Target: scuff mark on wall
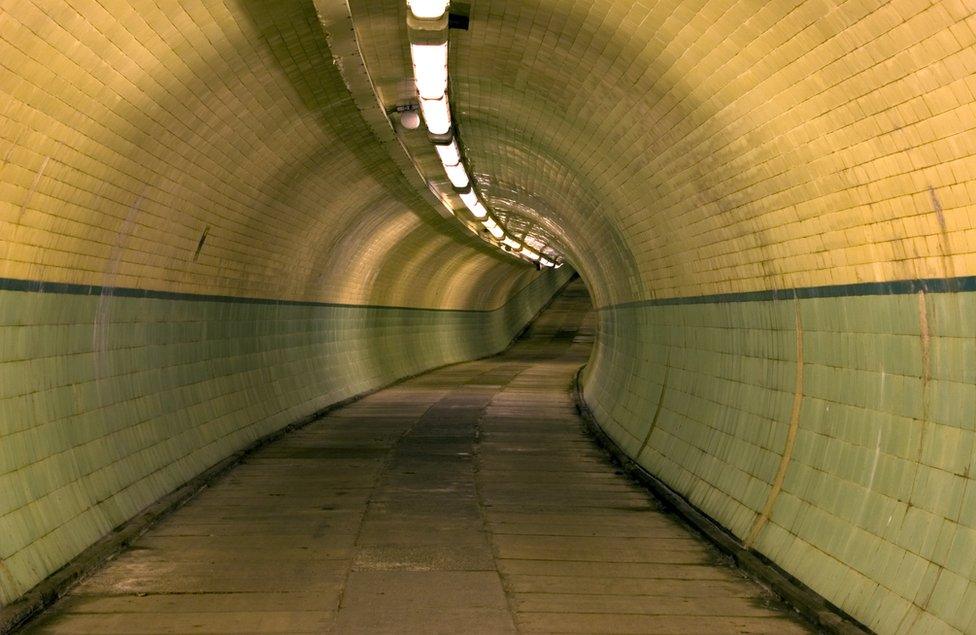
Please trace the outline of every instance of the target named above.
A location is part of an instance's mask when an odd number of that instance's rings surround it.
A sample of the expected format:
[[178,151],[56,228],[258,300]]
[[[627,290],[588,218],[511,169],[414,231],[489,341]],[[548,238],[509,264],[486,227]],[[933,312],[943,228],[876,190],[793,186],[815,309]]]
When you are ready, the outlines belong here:
[[662,380],[660,393],[654,414],[642,442],[634,456],[639,458],[646,448],[650,441],[652,434],[656,427],[662,410],[665,397],[667,390],[670,371],[670,359],[672,348],[668,345],[665,363],[664,375]]
[[794,299],[795,311],[796,364],[795,373],[794,395],[786,441],[778,469],[773,481],[764,506],[760,513],[756,518],[750,531],[743,543],[746,548],[751,548],[768,521],[775,503],[782,488],[794,449],[799,425],[800,412],[804,394],[803,385],[803,332],[799,301]]
[[956,276],[949,241],[947,223],[942,204],[934,187],[930,185],[928,189],[930,200],[939,225],[940,232],[939,243],[939,249],[943,265],[943,276],[948,279],[953,280]]
[[50,160],[50,156],[47,155],[36,173],[30,187],[18,212],[16,224],[21,224],[24,215],[36,191]]

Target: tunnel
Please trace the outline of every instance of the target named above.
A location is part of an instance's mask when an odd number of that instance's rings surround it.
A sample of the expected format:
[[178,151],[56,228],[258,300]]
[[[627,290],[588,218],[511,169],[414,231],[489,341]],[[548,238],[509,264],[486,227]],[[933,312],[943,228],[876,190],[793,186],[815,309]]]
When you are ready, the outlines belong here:
[[0,632],[772,632],[976,633],[976,6],[962,0],[0,0]]

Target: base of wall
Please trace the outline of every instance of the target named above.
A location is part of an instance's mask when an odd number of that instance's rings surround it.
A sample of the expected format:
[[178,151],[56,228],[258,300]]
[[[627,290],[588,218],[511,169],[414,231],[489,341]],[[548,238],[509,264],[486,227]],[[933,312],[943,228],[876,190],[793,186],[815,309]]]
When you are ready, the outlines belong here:
[[682,496],[630,458],[611,437],[606,434],[595,418],[584,400],[580,378],[585,365],[576,372],[573,384],[573,391],[577,410],[584,421],[588,431],[595,440],[627,474],[649,490],[657,500],[677,514],[697,532],[723,552],[733,558],[738,566],[768,586],[786,602],[815,625],[829,632],[847,635],[862,635],[871,631],[827,601],[821,596],[755,551],[747,548],[731,534],[689,502]]

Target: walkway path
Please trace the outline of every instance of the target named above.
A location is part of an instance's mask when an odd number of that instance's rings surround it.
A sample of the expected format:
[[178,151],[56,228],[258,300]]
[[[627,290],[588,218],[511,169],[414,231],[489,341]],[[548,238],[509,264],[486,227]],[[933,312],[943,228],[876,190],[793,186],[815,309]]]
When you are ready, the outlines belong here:
[[153,632],[281,632],[498,633],[511,631],[704,633],[805,632],[807,627],[770,602],[761,588],[738,574],[694,534],[658,508],[646,492],[618,473],[583,431],[569,392],[573,374],[588,356],[594,326],[585,290],[577,281],[561,295],[521,341],[502,356],[441,369],[364,398],[259,451],[137,541],[135,545],[78,586],[33,626],[37,632],[92,633]]

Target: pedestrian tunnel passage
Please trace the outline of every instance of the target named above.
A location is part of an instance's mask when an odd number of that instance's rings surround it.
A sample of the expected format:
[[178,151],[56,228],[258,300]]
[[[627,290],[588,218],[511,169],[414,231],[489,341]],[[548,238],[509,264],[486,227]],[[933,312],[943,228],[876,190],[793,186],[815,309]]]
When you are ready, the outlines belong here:
[[130,548],[82,582],[30,628],[28,632],[516,632],[807,632],[810,628],[671,515],[663,512],[645,490],[622,475],[585,433],[568,389],[575,373],[589,355],[595,322],[583,284],[572,282],[515,345],[499,356],[442,368],[372,394],[260,449],[134,542]]
[[[426,387],[432,413],[456,411],[459,435],[438,448],[479,447],[477,457],[442,460],[456,496],[458,535],[477,534],[470,512],[505,491],[488,429],[474,442],[470,426],[496,416],[515,425],[519,397],[553,414],[519,391],[542,363],[561,345],[579,353],[581,397],[608,443],[749,557],[819,596],[876,633],[976,632],[976,351],[974,229],[974,7],[963,0],[918,1],[600,0],[235,0],[197,2],[0,0],[0,625],[34,613],[83,571],[91,556],[253,444],[355,397],[452,363],[489,364],[576,271],[592,296],[592,352],[586,361],[573,324],[519,343],[520,356],[457,389]],[[530,573],[499,569],[501,590],[485,613],[528,630],[527,613],[555,613],[565,588],[522,602],[548,579],[507,587],[507,576],[561,576],[566,570]],[[346,461],[412,482],[427,470],[382,471],[372,448],[338,443],[349,455],[274,456],[321,422],[262,450],[220,483],[226,488],[267,462]],[[550,553],[532,537],[489,542],[502,521],[485,512],[485,538],[468,552],[478,567],[539,552],[557,560],[586,541],[563,535]],[[421,403],[358,421],[421,433],[437,422],[417,419]],[[649,589],[645,568],[615,567],[614,596]],[[620,629],[658,628],[648,604],[636,599],[606,614],[638,616]],[[330,546],[325,537],[318,561],[360,560],[359,543]],[[408,462],[421,439],[410,434],[381,454]],[[379,392],[328,416],[335,425],[382,399]],[[363,482],[351,481],[343,496],[321,503],[338,518]],[[602,456],[581,438],[552,445],[578,450],[580,460]],[[485,461],[484,480],[457,481],[474,460]],[[362,557],[389,562],[370,533]],[[353,598],[362,579],[352,574],[339,584]],[[748,619],[777,623],[760,602]],[[612,496],[644,496],[620,480]],[[608,571],[587,563],[578,574],[598,578]],[[58,610],[65,616],[81,601],[72,595]],[[580,480],[605,468],[587,463]],[[580,596],[576,609],[599,613]]]

